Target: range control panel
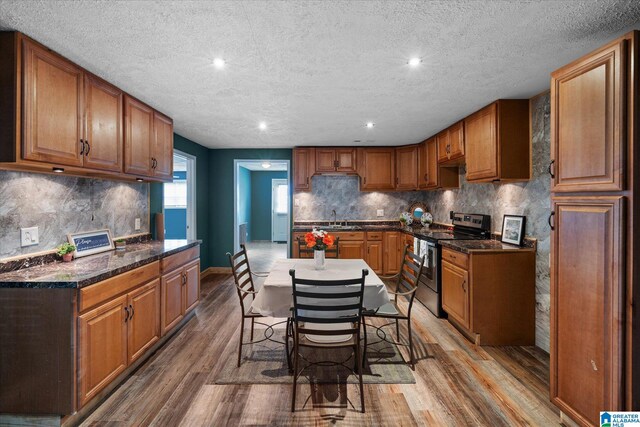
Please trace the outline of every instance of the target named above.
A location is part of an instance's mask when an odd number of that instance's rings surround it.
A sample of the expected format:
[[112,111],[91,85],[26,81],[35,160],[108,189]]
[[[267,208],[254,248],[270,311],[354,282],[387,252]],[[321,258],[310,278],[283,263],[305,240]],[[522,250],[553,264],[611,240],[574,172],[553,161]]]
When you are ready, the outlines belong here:
[[477,214],[459,213],[454,213],[452,222],[454,226],[461,226],[483,231],[489,231],[491,226],[491,219],[490,215]]

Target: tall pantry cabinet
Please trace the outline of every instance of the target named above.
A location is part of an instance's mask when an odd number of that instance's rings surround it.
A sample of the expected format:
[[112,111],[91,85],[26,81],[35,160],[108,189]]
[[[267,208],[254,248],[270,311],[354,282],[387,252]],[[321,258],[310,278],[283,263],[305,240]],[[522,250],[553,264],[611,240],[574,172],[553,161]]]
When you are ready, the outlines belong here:
[[639,291],[638,262],[633,255],[638,236],[634,229],[634,218],[637,214],[634,191],[640,177],[640,168],[633,168],[633,158],[638,155],[638,86],[640,82],[638,66],[638,32],[632,32],[552,73],[551,80],[551,163],[549,169],[552,179],[551,197],[552,211],[549,221],[551,228],[551,359],[550,398],[566,415],[582,426],[599,426],[599,411],[640,410],[639,319],[634,310],[634,295]]

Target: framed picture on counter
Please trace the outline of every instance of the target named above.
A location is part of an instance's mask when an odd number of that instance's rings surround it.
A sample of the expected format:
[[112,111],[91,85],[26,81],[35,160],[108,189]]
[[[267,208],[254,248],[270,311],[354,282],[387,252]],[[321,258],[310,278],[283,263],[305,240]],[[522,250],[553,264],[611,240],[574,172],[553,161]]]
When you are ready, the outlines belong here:
[[94,254],[107,251],[114,249],[114,244],[109,229],[104,229],[95,231],[69,234],[68,239],[69,243],[76,246],[75,258]]
[[526,217],[517,215],[504,215],[502,228],[501,241],[505,243],[521,246],[524,238],[525,227],[526,223]]

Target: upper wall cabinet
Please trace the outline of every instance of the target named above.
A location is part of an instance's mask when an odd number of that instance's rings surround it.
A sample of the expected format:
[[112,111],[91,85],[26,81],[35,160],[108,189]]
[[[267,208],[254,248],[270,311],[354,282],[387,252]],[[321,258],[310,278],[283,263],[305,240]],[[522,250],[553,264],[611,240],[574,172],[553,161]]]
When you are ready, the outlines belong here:
[[436,136],[438,147],[438,162],[443,163],[460,164],[464,163],[464,157],[465,153],[464,148],[465,143],[464,136],[464,126],[462,121],[451,126],[447,129],[441,132]]
[[299,191],[311,191],[311,178],[314,173],[315,161],[315,148],[294,148],[293,153],[293,182],[294,190]]
[[467,175],[467,181],[471,182],[504,181],[520,181],[530,179],[531,171],[531,151],[529,133],[529,109],[528,100],[498,100],[468,117],[464,121],[465,154]]
[[[132,180],[141,175],[154,180],[172,180],[172,120],[146,107],[134,113],[147,117],[128,116],[133,122],[146,120],[150,126],[130,126],[125,129],[125,97],[123,91],[87,71],[42,45],[17,32],[0,32],[0,57],[4,58],[0,65],[0,168],[5,169],[50,172],[55,168],[72,175],[93,176],[104,178]],[[125,149],[125,131],[131,131],[126,136],[143,142]],[[143,162],[141,155],[148,155]],[[125,165],[126,158],[131,161]]]
[[316,148],[315,151],[315,173],[329,173],[333,172],[348,173],[356,173],[356,150],[353,148],[338,148],[334,149]]
[[626,145],[624,141],[626,124],[625,93],[627,40],[622,39],[587,57],[565,66],[552,74],[551,85],[551,106],[553,119],[551,123],[551,154],[553,161],[553,192],[608,191],[624,190],[624,173],[623,162]]
[[396,189],[395,158],[395,149],[391,147],[382,147],[378,148],[370,147],[368,148],[360,148],[357,150],[358,164],[358,172],[361,178],[361,190],[374,191],[388,191]]
[[396,162],[396,190],[416,190],[418,187],[418,145],[413,145],[396,148],[395,154]]
[[459,174],[458,167],[444,166],[439,165],[438,160],[438,148],[437,137],[433,137],[420,144],[418,151],[418,163],[419,167],[418,174],[418,189],[429,190],[441,188],[459,188]]

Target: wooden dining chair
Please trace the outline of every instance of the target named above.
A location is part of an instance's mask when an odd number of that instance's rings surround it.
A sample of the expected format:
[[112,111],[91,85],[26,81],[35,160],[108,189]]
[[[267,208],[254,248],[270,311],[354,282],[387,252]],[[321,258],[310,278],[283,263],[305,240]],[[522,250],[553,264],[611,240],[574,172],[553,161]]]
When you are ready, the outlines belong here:
[[[300,258],[313,258],[314,253],[314,249],[307,247],[305,242],[304,237],[298,237],[297,240],[298,241],[299,255]],[[326,258],[339,258],[339,237],[334,238],[334,244],[325,250],[325,254]]]
[[[354,354],[354,370],[358,372],[359,379],[361,403],[361,412],[365,412],[363,388],[361,349],[360,345],[362,310],[365,278],[368,274],[368,270],[363,268],[361,277],[347,280],[310,280],[297,278],[293,269],[288,272],[292,278],[293,296],[292,324],[293,352],[293,383],[291,411],[295,412],[297,380],[305,368],[299,370],[300,349],[304,347],[317,348],[353,348]],[[326,366],[330,361],[313,362],[308,366],[315,365]],[[308,336],[324,337],[320,343]],[[323,328],[319,325],[332,325],[336,329]],[[346,340],[340,338],[346,335],[350,337]],[[330,338],[335,336],[335,342]],[[342,364],[336,361],[336,365]]]
[[[363,323],[364,337],[363,366],[366,360],[367,343],[366,322],[367,318],[380,318],[392,320],[390,322],[375,328],[378,329],[390,325],[395,321],[397,341],[388,341],[385,334],[383,340],[392,344],[399,345],[408,346],[410,354],[410,363],[412,370],[415,370],[415,359],[413,345],[411,321],[411,314],[419,279],[423,269],[424,259],[418,256],[409,250],[409,246],[405,244],[400,272],[391,276],[380,276],[380,278],[387,280],[396,279],[394,290],[388,292],[394,296],[393,300],[386,304],[374,310],[363,310]],[[402,343],[400,342],[399,323],[400,320],[407,321],[408,337],[408,344]],[[405,298],[408,303],[406,312],[403,312],[398,303],[398,297]]]
[[[226,254],[229,260],[239,300],[241,311],[241,315],[240,338],[239,342],[237,366],[241,367],[242,347],[245,345],[255,344],[269,339],[273,333],[273,329],[271,329],[271,335],[267,336],[265,331],[265,337],[254,341],[254,329],[255,323],[261,324],[270,328],[273,326],[255,320],[261,318],[265,318],[259,313],[253,311],[251,302],[245,307],[246,300],[249,296],[252,303],[257,293],[253,281],[253,277],[266,277],[266,274],[252,272],[250,267],[245,244],[240,244],[241,250],[237,253],[233,255],[228,252]],[[290,318],[286,322],[287,332],[284,341],[289,369],[291,368],[290,354],[288,344],[288,338],[290,326]],[[243,343],[244,335],[244,327],[246,319],[251,319],[250,341]]]

